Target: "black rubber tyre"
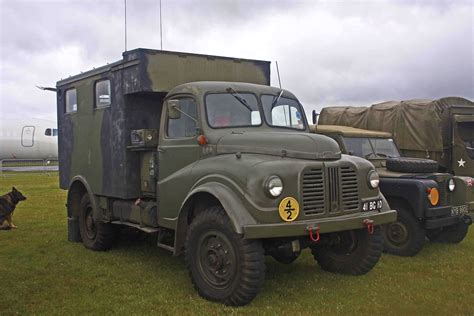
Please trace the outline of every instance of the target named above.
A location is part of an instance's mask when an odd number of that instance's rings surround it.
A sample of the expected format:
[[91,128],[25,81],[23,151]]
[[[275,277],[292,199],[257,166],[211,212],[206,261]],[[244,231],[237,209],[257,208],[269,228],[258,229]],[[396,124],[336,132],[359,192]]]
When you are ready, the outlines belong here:
[[376,264],[379,260],[383,249],[383,240],[380,228],[375,226],[373,234],[369,234],[367,229],[354,230],[337,233],[339,241],[340,242],[332,246],[326,245],[317,246],[312,248],[312,252],[313,256],[323,270],[344,274],[361,275],[368,273]]
[[418,173],[433,173],[438,171],[438,163],[432,160],[415,158],[401,157],[395,158],[387,158],[386,163],[386,168],[391,171],[397,172]]
[[232,223],[221,206],[213,206],[199,213],[193,220],[188,229],[185,245],[185,259],[188,270],[193,283],[200,296],[208,300],[221,302],[227,305],[239,306],[247,304],[253,300],[263,285],[265,274],[264,251],[260,240],[246,240],[234,231]]
[[95,221],[93,215],[93,208],[88,194],[84,194],[80,202],[79,226],[82,243],[86,248],[97,251],[104,251],[111,248],[115,237],[115,231],[111,224]]
[[292,255],[288,255],[283,253],[275,253],[271,255],[277,262],[284,264],[290,264],[292,263],[299,257],[300,253],[293,253]]
[[426,234],[430,241],[444,243],[460,243],[466,236],[468,232],[468,225],[462,221],[458,223],[447,227],[443,227],[442,229],[434,230],[429,230]]
[[392,207],[397,210],[397,221],[382,226],[384,241],[384,251],[388,253],[400,256],[413,256],[419,253],[424,246],[425,238],[425,230],[419,221],[413,216],[411,212],[404,207],[393,205]]

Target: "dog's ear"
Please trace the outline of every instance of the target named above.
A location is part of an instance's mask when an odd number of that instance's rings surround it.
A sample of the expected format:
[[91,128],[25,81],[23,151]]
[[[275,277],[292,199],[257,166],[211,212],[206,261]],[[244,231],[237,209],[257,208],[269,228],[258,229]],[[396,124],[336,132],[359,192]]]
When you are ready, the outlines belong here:
[[16,192],[17,191],[15,187],[12,187],[12,192]]

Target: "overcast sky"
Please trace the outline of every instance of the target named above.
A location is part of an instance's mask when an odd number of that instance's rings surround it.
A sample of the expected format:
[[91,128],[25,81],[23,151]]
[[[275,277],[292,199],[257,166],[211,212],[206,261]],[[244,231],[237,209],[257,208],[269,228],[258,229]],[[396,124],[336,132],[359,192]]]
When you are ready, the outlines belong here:
[[[267,60],[272,61],[272,85],[278,85],[274,60],[279,62],[282,86],[296,94],[308,112],[330,105],[369,105],[380,101],[460,96],[474,100],[474,1],[323,1],[208,1],[162,0],[163,32],[163,50],[169,50]],[[101,65],[119,60],[124,49],[124,0],[48,0],[0,0],[0,118],[33,117],[56,120],[56,94],[38,90],[35,85],[54,86],[58,80]],[[159,14],[159,0],[127,0],[128,49],[140,47],[160,49]]]

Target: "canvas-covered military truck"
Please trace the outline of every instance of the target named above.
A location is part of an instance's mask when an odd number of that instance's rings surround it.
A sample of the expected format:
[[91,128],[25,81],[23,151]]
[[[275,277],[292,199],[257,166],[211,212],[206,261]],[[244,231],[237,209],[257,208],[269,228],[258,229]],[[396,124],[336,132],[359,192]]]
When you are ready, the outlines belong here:
[[469,214],[469,207],[474,212],[474,186],[464,177],[453,176],[447,173],[437,173],[437,162],[416,158],[409,158],[401,157],[390,133],[366,130],[344,126],[328,125],[312,125],[311,130],[316,133],[328,136],[337,141],[343,153],[349,154],[368,159],[375,167],[380,177],[380,189],[392,208],[397,210],[398,216],[397,221],[384,225],[383,231],[385,250],[390,253],[403,256],[412,256],[416,254],[422,249],[426,235],[431,241],[457,243],[462,242],[468,231],[468,227],[472,222],[473,213]]
[[111,248],[116,228],[123,224],[157,235],[157,245],[178,255],[184,253],[192,281],[199,294],[205,298],[233,305],[242,305],[251,301],[262,286],[265,274],[264,255],[271,255],[280,262],[289,263],[295,260],[303,249],[309,247],[320,266],[326,270],[357,275],[367,273],[377,263],[383,247],[380,226],[396,219],[396,211],[390,210],[378,188],[378,176],[371,164],[363,159],[342,155],[336,142],[325,136],[310,134],[304,112],[296,97],[288,91],[270,87],[270,62],[203,55],[138,49],[124,53],[121,61],[59,81],[57,87],[60,187],[68,190],[67,205],[69,240],[83,243],[88,249],[105,250]]
[[474,177],[474,103],[469,100],[458,97],[448,97],[435,100],[422,100],[392,101],[376,104],[369,107],[327,107],[322,110],[319,116],[319,125],[342,125],[371,130],[383,131],[391,133],[399,149],[404,156],[432,159],[438,162],[441,172],[447,172],[459,176],[465,176]]

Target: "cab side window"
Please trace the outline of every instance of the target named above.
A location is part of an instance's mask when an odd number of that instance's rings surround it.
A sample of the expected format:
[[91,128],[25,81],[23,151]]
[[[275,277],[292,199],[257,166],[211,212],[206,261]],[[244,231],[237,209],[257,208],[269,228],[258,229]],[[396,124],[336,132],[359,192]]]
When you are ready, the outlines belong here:
[[168,138],[182,138],[191,137],[196,135],[196,127],[197,113],[196,104],[194,99],[185,97],[183,98],[174,98],[179,101],[179,106],[178,106],[180,114],[179,118],[170,118],[168,115],[167,122],[167,129],[166,133]]

